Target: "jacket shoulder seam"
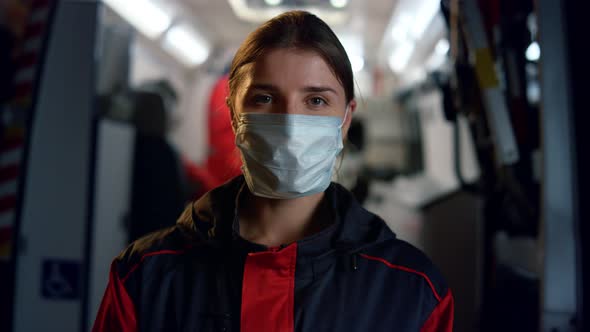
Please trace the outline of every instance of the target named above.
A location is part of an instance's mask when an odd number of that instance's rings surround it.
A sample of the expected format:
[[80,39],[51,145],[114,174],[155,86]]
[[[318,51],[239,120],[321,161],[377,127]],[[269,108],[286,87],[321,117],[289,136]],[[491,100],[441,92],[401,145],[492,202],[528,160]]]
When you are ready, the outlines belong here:
[[163,255],[178,255],[183,254],[190,248],[186,247],[188,248],[177,250],[160,250],[143,254],[139,260],[139,262],[135,263],[124,276],[120,279],[122,283],[126,283],[124,282],[130,277],[133,272],[139,268],[146,258],[154,256]]
[[426,281],[430,288],[433,293],[434,297],[436,298],[437,302],[441,302],[441,298],[437,291],[432,282],[426,273],[404,266],[400,265],[394,264],[382,258],[368,255],[366,254],[360,254],[360,256],[366,259],[379,262],[392,269],[400,270],[405,272],[412,273],[421,277]]

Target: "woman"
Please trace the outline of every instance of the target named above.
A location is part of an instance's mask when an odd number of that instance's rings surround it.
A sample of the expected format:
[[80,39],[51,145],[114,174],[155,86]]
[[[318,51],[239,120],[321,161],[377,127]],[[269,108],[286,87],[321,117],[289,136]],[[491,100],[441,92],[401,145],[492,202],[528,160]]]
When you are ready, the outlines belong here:
[[355,107],[352,70],[344,49],[330,28],[316,16],[298,10],[275,17],[250,34],[237,52],[231,66],[229,105],[237,145],[243,157],[243,175],[212,191],[186,209],[176,226],[150,235],[133,243],[113,262],[108,286],[93,331],[452,331],[453,298],[443,279],[429,260],[415,248],[397,239],[380,218],[363,209],[346,190],[330,181],[336,157],[341,150]]

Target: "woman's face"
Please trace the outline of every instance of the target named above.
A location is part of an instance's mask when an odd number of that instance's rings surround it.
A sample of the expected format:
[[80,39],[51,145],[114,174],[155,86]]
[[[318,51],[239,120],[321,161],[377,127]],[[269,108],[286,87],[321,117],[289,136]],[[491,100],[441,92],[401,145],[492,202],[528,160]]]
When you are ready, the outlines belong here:
[[267,52],[256,61],[245,68],[244,77],[236,95],[234,110],[238,114],[242,112],[263,113],[275,113],[338,116],[343,119],[347,106],[351,108],[343,126],[345,135],[349,126],[352,113],[356,107],[356,101],[352,101],[347,105],[344,89],[323,58],[315,52],[311,51],[289,48],[281,48]]

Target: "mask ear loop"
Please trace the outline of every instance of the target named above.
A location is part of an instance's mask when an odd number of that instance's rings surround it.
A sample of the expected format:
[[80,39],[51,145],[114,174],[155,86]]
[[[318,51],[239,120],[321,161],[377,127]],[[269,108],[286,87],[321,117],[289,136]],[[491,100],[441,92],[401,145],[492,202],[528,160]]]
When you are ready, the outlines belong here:
[[350,107],[350,105],[347,105],[347,106],[344,117],[340,125],[339,126],[340,130],[342,128],[346,120],[349,113]]
[[[340,175],[339,173],[342,166],[343,161],[346,147],[346,145],[342,150],[338,157],[339,160],[338,165],[335,171],[336,177],[336,179],[338,179]],[[339,129],[342,130],[342,128],[346,120],[349,113],[350,108],[350,104],[348,104],[345,113],[344,117],[340,125],[339,124]],[[343,145],[347,142],[343,141]],[[344,141],[347,138],[343,138]]]

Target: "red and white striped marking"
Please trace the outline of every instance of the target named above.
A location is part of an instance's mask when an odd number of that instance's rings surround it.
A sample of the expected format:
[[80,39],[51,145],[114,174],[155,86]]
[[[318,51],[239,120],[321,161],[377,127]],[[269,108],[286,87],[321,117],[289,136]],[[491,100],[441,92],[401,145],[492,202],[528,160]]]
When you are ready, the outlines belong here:
[[8,260],[11,256],[13,226],[15,219],[15,210],[17,202],[18,185],[18,181],[20,173],[20,167],[22,159],[22,142],[7,141],[2,142],[0,149],[0,260]]
[[[11,256],[12,241],[19,186],[23,173],[21,167],[23,160],[24,139],[27,135],[26,128],[22,128],[23,124],[16,124],[11,128],[9,123],[0,143],[0,260],[8,260]],[[14,99],[21,112],[30,112],[31,103],[34,91],[35,80],[41,55],[43,41],[48,30],[47,26],[51,7],[55,4],[55,0],[33,0],[30,6],[30,13],[27,24],[21,53],[17,60],[17,70],[15,74],[15,94]]]

